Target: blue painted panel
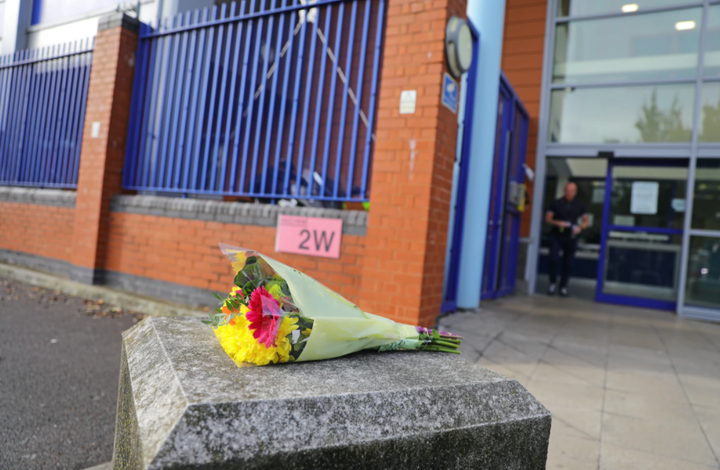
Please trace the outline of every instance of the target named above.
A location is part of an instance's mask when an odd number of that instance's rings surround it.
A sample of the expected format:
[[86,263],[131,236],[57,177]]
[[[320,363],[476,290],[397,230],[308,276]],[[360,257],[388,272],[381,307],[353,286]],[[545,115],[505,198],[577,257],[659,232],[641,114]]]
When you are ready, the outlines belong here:
[[447,266],[443,302],[441,306],[441,313],[454,312],[457,308],[457,304],[463,237],[463,229],[466,213],[466,203],[469,171],[466,170],[470,158],[474,113],[475,82],[477,77],[480,48],[480,39],[479,34],[472,24],[470,24],[473,41],[473,57],[470,69],[467,74],[463,123],[463,131],[461,143],[462,147],[459,161],[456,165],[456,182],[453,191],[453,197],[454,205],[451,209],[451,220],[452,228],[449,234],[448,243],[450,244],[446,261]]

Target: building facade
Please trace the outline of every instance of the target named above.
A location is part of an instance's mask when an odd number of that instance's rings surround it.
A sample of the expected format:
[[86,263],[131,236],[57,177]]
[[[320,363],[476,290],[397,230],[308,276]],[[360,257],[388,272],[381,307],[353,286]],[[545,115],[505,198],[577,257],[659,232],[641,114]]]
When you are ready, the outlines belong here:
[[[0,62],[0,260],[65,276],[80,282],[99,284],[197,305],[213,304],[211,291],[227,291],[232,273],[217,247],[218,242],[254,248],[309,274],[367,310],[411,324],[432,325],[441,308],[445,254],[457,130],[457,105],[442,104],[444,83],[455,83],[447,92],[457,98],[457,83],[450,77],[444,39],[448,21],[465,17],[466,3],[457,1],[416,4],[399,1],[342,0],[321,2],[270,1],[222,3],[145,23],[142,3],[138,22],[135,8],[99,16],[93,40],[77,45],[75,37],[65,36],[71,46],[53,45],[38,49],[16,50]],[[343,221],[338,258],[291,254],[275,246],[280,215],[334,218]],[[408,90],[416,97],[410,113],[401,109],[401,97]],[[20,22],[15,27],[32,40],[33,26]]]
[[[238,4],[217,0],[64,1],[0,0],[2,53],[47,47],[97,36],[91,74],[101,59],[113,64],[112,90],[96,88],[88,68],[71,73],[88,79],[87,110],[76,135],[78,174],[59,197],[2,188],[4,235],[0,234],[4,259],[35,267],[50,263],[56,270],[93,283],[99,275],[109,285],[198,304],[210,289],[221,290],[223,266],[210,241],[227,234],[235,244],[251,245],[309,272],[368,310],[429,325],[440,310],[477,307],[481,300],[524,291],[543,293],[549,257],[544,212],[569,180],[576,183],[590,216],[590,226],[580,237],[570,294],[600,301],[663,309],[698,318],[720,320],[720,58],[720,1],[472,0],[468,2],[378,1],[305,2],[255,1]],[[344,244],[339,260],[321,260],[274,252],[275,227],[279,213],[343,218]],[[478,51],[476,69],[461,77],[458,108],[445,104],[445,25],[452,15],[469,19]],[[100,45],[110,55],[99,57],[97,42],[112,24],[102,19],[118,9],[148,25]],[[234,147],[247,156],[247,175],[233,181],[224,173],[236,171],[230,156]],[[36,218],[57,220],[51,244],[41,233],[28,229]],[[143,173],[181,150],[189,155],[163,173]],[[238,117],[209,118],[239,107],[260,124],[257,128]],[[412,115],[401,113],[400,98],[406,90],[417,93]],[[284,197],[292,193],[305,203],[290,208],[280,204],[278,194],[284,177]],[[164,244],[188,253],[188,259],[162,255]],[[248,34],[246,50],[230,47],[241,42],[240,30]],[[138,79],[147,84],[138,99]],[[190,172],[199,159],[200,177]],[[254,14],[276,22],[256,22]],[[187,91],[206,87],[208,95]],[[248,26],[264,34],[251,37]],[[276,149],[290,148],[287,159]],[[311,157],[303,164],[301,147]],[[209,82],[196,83],[206,72]],[[277,150],[277,163],[267,157]]]
[[720,124],[717,120],[720,86],[717,63],[720,40],[720,4],[713,2],[648,1],[635,3],[622,1],[601,2],[560,0],[547,2],[535,172],[536,179],[526,274],[532,290],[542,291],[547,260],[543,219],[548,203],[560,195],[566,181],[577,181],[580,196],[588,207],[591,223],[580,239],[576,275],[585,280],[577,285],[599,301],[666,309],[697,318],[717,319],[720,306],[720,277],[717,270],[720,196]]

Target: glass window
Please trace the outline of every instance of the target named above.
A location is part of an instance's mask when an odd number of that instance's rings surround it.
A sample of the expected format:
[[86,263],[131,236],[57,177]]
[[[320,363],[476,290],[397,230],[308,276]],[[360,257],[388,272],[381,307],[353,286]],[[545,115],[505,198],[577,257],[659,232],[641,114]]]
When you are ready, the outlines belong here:
[[593,20],[587,20],[558,24],[556,31],[553,83],[669,79],[687,79],[696,76],[702,9],[694,8],[644,15],[635,15]]
[[720,82],[711,82],[702,85],[701,98],[701,115],[700,119],[701,125],[698,135],[698,142],[720,142]]
[[670,301],[675,301],[677,297],[682,241],[682,236],[640,232],[610,231],[606,243],[603,288],[603,293]]
[[685,301],[686,305],[703,307],[720,308],[720,238],[697,236],[692,236],[690,240]]
[[703,68],[703,75],[706,77],[716,77],[720,76],[720,5],[710,6],[707,21],[705,44],[705,52]]
[[697,161],[695,185],[693,198],[692,219],[692,227],[696,229],[715,230],[720,230],[720,160],[708,159],[700,159]]
[[122,2],[119,0],[34,0],[33,4],[32,25],[43,23],[55,22],[80,16],[96,11],[103,10],[116,6]]
[[612,188],[609,219],[610,224],[618,226],[682,229],[685,210],[685,200],[687,187],[688,169],[684,167],[614,166],[612,172]]
[[668,6],[691,3],[701,3],[697,0],[558,0],[557,16],[572,16],[601,14],[616,13],[620,14],[625,13],[641,12],[644,10]]
[[633,143],[656,142],[690,142],[695,89],[694,84],[678,84],[623,87],[589,88],[574,88],[570,87],[552,92],[548,140],[552,142],[573,143]]

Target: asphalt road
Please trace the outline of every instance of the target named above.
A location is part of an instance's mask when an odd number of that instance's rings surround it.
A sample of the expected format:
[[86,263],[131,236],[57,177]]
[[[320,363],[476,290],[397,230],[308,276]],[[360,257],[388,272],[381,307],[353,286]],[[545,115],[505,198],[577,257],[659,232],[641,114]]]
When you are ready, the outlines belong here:
[[121,332],[131,327],[139,318],[102,304],[89,302],[0,278],[0,469],[82,469],[110,461],[112,454],[121,346]]

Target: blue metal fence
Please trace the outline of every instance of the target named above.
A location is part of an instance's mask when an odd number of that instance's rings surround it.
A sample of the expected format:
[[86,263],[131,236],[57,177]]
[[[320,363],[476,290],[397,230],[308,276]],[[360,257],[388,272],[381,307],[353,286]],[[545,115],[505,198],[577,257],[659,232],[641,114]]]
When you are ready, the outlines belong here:
[[0,185],[75,188],[77,184],[81,141],[92,57],[93,41],[88,40],[33,50],[18,51],[14,54],[0,57]]
[[251,0],[183,14],[165,21],[157,27],[141,25],[123,184],[126,189],[175,193],[247,196],[274,200],[284,198],[306,198],[328,201],[368,201],[368,176],[370,172],[385,0]]

